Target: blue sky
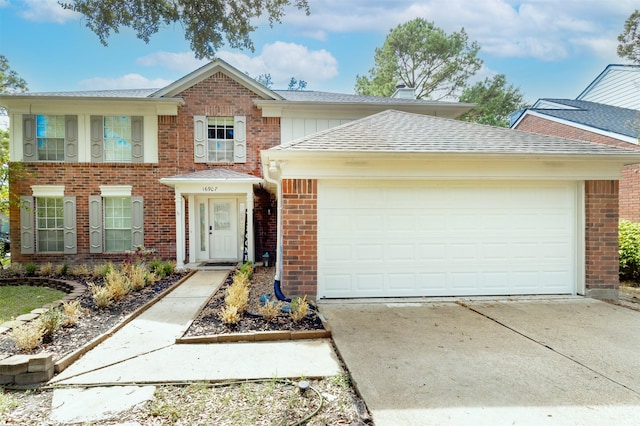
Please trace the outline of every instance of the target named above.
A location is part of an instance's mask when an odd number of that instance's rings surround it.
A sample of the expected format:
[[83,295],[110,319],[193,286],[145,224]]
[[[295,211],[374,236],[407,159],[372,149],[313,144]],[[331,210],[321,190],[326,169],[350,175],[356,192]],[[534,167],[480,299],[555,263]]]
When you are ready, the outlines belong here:
[[[254,35],[255,52],[234,50],[224,47],[218,52],[220,57],[252,76],[270,72],[274,81],[274,88],[285,88],[291,75],[308,82],[307,89],[353,93],[356,75],[366,75],[373,64],[374,48],[381,46],[390,29],[416,17],[423,17],[450,33],[464,27],[470,39],[479,42],[484,66],[476,78],[480,79],[499,73],[506,74],[508,82],[521,89],[528,103],[542,97],[575,98],[609,63],[624,63],[616,54],[617,36],[622,30],[625,19],[640,6],[637,0],[536,0],[524,1],[502,0],[310,0],[311,16],[292,9],[282,21],[271,28],[264,22]],[[97,38],[85,25],[81,17],[61,8],[55,0],[0,0],[0,52],[9,59],[10,66],[26,80],[31,92],[161,87],[183,76],[204,63],[195,59],[179,25],[163,28],[147,45],[127,29],[110,37],[108,47],[102,46]]]

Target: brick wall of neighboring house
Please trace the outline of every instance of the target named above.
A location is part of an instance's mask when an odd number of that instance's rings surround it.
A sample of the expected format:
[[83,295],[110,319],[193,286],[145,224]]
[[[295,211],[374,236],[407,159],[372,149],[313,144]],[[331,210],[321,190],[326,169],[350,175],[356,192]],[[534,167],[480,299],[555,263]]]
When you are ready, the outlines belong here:
[[[578,128],[549,120],[539,117],[528,115],[519,123],[515,129],[536,133],[588,141],[627,148],[636,149],[640,149],[638,145],[633,144]],[[620,218],[622,218],[637,222],[640,221],[640,164],[633,164],[624,167],[622,173],[619,190],[619,210]]]
[[283,292],[287,297],[307,295],[314,298],[317,294],[317,180],[309,179],[282,179],[282,188],[283,255],[282,264],[283,273],[282,277]]
[[618,198],[619,188],[618,181],[585,181],[585,269],[586,295],[604,299],[617,299],[617,292],[619,283],[618,226]]
[[[11,225],[12,259],[17,262],[33,262],[72,263],[110,260],[117,261],[124,258],[124,254],[89,254],[89,226],[88,195],[100,195],[100,185],[132,185],[132,196],[144,196],[144,246],[153,250],[164,259],[176,259],[175,228],[175,198],[173,188],[160,184],[159,179],[166,177],[220,167],[261,177],[260,151],[280,144],[280,118],[264,118],[252,102],[258,96],[219,71],[178,95],[184,99],[185,104],[178,109],[178,116],[158,116],[158,163],[150,164],[38,162],[24,163],[25,170],[22,178],[11,180],[11,191],[19,195],[31,195],[31,185],[65,185],[65,196],[76,196],[76,208],[78,247],[78,255],[47,254],[21,255],[20,250],[20,209],[15,205],[11,207]],[[220,116],[246,115],[246,131],[247,163],[232,164],[194,163],[193,115]],[[260,241],[256,241],[256,249],[275,253],[276,227],[275,212],[263,214],[264,202],[257,200],[256,235],[260,234]]]

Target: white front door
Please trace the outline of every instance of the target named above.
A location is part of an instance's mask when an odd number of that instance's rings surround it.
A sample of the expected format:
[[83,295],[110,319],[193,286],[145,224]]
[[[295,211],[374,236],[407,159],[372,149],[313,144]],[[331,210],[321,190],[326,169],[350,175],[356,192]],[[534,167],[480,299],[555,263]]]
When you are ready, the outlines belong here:
[[237,211],[236,200],[232,199],[209,199],[209,257],[213,260],[238,260],[238,240],[237,217]]

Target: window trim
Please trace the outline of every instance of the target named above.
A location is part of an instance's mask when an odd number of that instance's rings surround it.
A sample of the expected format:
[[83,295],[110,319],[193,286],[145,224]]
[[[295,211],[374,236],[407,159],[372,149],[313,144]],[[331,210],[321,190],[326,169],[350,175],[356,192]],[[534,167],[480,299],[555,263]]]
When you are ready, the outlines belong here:
[[78,115],[64,115],[64,160],[40,160],[38,155],[37,120],[37,115],[46,116],[63,115],[61,114],[22,114],[23,133],[22,138],[22,151],[23,161],[28,162],[78,162]]
[[229,116],[210,116],[194,115],[194,162],[199,163],[224,164],[246,163],[247,152],[246,145],[246,116],[233,116],[234,124],[233,155],[233,159],[231,162],[227,161],[221,162],[208,161],[208,118],[220,118]]

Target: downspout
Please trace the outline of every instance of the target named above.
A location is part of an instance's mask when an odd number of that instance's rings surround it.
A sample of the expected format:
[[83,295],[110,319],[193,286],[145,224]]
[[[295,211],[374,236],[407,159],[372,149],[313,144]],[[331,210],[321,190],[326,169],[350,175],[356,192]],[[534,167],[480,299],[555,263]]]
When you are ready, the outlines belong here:
[[[266,181],[275,185],[277,189],[277,206],[276,210],[277,214],[276,247],[275,266],[276,271],[274,279],[274,294],[278,300],[286,302],[291,302],[291,299],[286,297],[282,292],[281,286],[282,268],[282,227],[282,197],[281,170],[282,164],[272,160],[268,162],[263,161],[263,174]],[[272,177],[272,173],[276,175],[276,177]]]

